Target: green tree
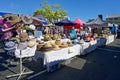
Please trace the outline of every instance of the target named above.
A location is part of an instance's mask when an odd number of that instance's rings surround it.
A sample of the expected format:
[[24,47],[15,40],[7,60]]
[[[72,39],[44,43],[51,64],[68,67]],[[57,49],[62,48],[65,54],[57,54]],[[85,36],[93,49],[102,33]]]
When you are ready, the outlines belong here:
[[58,22],[59,19],[63,19],[65,15],[66,17],[67,13],[65,10],[62,10],[60,5],[58,4],[48,5],[48,3],[49,2],[45,1],[44,2],[40,4],[40,9],[36,10],[33,15],[33,16],[42,15],[45,17],[43,18],[50,20],[48,21],[53,23],[56,19]]

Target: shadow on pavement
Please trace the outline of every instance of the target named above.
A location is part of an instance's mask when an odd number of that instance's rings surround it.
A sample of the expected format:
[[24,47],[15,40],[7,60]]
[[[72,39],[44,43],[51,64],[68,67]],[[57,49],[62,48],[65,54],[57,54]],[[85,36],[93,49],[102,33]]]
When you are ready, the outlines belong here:
[[[35,77],[30,80],[120,80],[120,75],[119,77],[120,71],[120,53],[115,53],[114,51],[114,53],[109,51],[105,51],[97,49],[96,50],[88,54],[83,56],[79,56],[75,59],[72,60],[70,64],[65,66],[66,65],[61,65],[63,66],[59,69],[53,72],[47,72],[38,76]],[[107,46],[106,46],[103,48],[109,47],[111,49],[117,49],[115,48],[119,49],[119,47]],[[29,75],[22,79],[22,80],[26,80]]]
[[[61,68],[53,72],[47,72],[37,76],[31,79],[32,80],[120,80],[120,54],[119,52],[115,52],[104,50],[96,49],[96,50],[90,53],[83,56],[77,56],[77,58],[73,59],[70,64],[66,65],[62,65]],[[36,73],[44,69],[42,68],[41,67],[41,63],[39,62],[38,62],[33,61],[29,62],[23,65],[30,70],[34,71]],[[120,46],[118,46],[120,40],[117,40],[113,43],[112,43],[109,45],[102,47],[101,48],[113,50],[117,50],[118,51],[120,50]],[[2,67],[3,67],[0,73],[0,75],[4,76],[9,75],[4,73],[6,73],[6,70],[9,74],[10,72],[9,70],[8,72],[6,67],[4,67],[5,63],[0,62],[2,64],[4,64],[4,65],[0,65]],[[30,75],[22,76],[22,79],[20,80],[27,80],[27,79],[31,74]],[[10,80],[15,80],[15,78],[10,78],[12,79],[7,79]],[[2,78],[1,80],[7,80],[3,78]],[[3,58],[0,60],[4,60],[4,58]],[[2,57],[3,52],[2,54],[0,54]],[[18,67],[19,66],[15,67],[18,68]],[[6,57],[5,60],[7,59]]]

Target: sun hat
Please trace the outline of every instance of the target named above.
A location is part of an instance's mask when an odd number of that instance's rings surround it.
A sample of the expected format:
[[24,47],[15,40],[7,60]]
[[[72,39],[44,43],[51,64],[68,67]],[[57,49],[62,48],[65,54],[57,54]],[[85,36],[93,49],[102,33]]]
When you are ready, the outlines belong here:
[[55,50],[59,50],[60,49],[58,45],[54,44],[52,46],[54,51]]
[[56,45],[60,46],[61,44],[61,40],[56,40],[55,43]]
[[49,42],[47,43],[46,43],[42,46],[40,50],[43,51],[48,51],[52,50],[52,46]]
[[17,43],[13,41],[9,41],[5,43],[4,48],[4,49],[8,51],[13,50],[15,50],[17,46]]
[[28,42],[26,41],[23,41],[19,42],[19,43],[17,47],[17,49],[23,50],[27,48]]
[[28,42],[28,47],[32,48],[33,47],[36,45],[37,45],[36,40],[34,39],[29,41]]
[[[5,24],[3,23],[3,19],[0,19],[0,25],[1,25]],[[5,23],[9,23],[7,20]]]
[[40,25],[42,26],[42,22],[45,20],[42,20],[36,17],[32,17],[33,21],[33,24],[37,26],[41,26]]
[[85,42],[82,38],[79,42],[81,44],[83,44]]
[[19,37],[20,41],[25,41],[29,39],[29,37],[27,33],[26,32],[22,32],[22,34],[21,32]]
[[67,42],[62,42],[60,46],[60,48],[67,48],[68,46]]
[[35,30],[36,26],[35,28],[35,25],[31,24],[27,27],[33,30]]
[[41,48],[41,46],[42,48],[44,44],[37,44],[37,50],[39,51]]
[[33,21],[32,17],[26,14],[25,14],[21,16],[22,21],[26,24],[31,24]]
[[7,21],[10,22],[20,22],[21,20],[21,18],[16,14],[7,14],[3,15],[3,18],[7,18]]
[[68,44],[68,46],[71,46],[69,47],[74,46],[72,42],[71,41],[67,42]]

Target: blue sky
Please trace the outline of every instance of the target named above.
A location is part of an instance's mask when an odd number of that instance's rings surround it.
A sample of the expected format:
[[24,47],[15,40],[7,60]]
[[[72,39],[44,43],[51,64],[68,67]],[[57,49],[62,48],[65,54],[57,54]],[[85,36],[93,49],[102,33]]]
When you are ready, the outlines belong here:
[[[81,20],[86,21],[89,19],[96,19],[98,15],[98,14],[102,14],[103,15],[103,19],[105,19],[106,16],[110,14],[120,14],[120,9],[119,4],[120,6],[120,0],[47,0],[49,5],[54,4],[60,4],[62,9],[66,10],[68,12],[68,16],[72,19],[70,20],[75,20],[76,18],[80,18]],[[0,12],[8,12],[15,13],[24,14],[28,14],[32,15],[36,10],[40,8],[40,3],[44,1],[42,0],[1,0],[0,5]]]

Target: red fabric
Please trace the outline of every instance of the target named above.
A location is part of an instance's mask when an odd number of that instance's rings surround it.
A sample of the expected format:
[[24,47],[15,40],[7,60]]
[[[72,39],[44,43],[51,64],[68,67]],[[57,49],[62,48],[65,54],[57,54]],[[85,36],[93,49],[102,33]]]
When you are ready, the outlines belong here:
[[92,36],[90,37],[94,39],[92,40],[96,40],[97,39]]
[[91,38],[91,36],[85,36],[85,38]]
[[[81,20],[78,18],[73,21],[74,22],[78,24],[76,25],[74,25],[74,28],[77,29],[78,33],[80,33],[80,27],[84,25],[85,22]],[[67,30],[71,30],[73,26],[68,26],[64,26],[64,32],[65,34]]]
[[80,33],[80,27],[79,26],[64,26],[64,33],[65,33],[70,30],[72,29],[72,27],[74,27],[76,30],[77,28],[78,33]]

